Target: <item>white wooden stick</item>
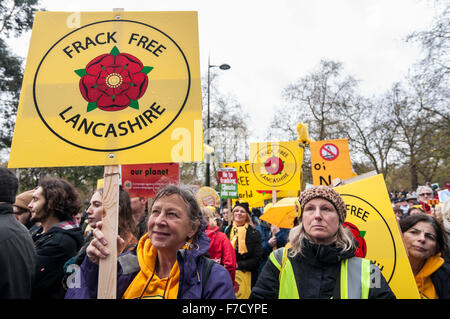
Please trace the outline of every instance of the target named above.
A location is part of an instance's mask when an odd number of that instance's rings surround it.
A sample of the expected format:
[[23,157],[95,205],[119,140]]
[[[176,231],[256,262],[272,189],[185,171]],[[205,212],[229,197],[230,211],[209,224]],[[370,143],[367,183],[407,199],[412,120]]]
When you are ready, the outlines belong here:
[[105,259],[100,259],[99,266],[98,299],[116,299],[117,273],[117,244],[118,226],[119,204],[119,183],[120,171],[118,165],[111,165],[106,167],[105,165],[103,199],[103,214],[102,223],[103,221],[102,231],[107,242],[107,248],[111,254]]

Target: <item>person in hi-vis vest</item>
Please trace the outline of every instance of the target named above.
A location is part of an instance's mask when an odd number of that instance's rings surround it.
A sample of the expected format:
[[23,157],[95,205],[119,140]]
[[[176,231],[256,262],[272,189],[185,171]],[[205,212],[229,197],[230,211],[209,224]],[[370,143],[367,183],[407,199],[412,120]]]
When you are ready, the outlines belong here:
[[299,197],[296,208],[299,216],[299,224],[290,231],[288,245],[272,252],[256,283],[249,298],[278,299],[319,298],[360,299],[395,298],[394,294],[378,268],[367,259],[354,257],[357,244],[350,232],[343,226],[346,216],[346,206],[341,196],[333,189],[327,186],[316,186],[302,192]]

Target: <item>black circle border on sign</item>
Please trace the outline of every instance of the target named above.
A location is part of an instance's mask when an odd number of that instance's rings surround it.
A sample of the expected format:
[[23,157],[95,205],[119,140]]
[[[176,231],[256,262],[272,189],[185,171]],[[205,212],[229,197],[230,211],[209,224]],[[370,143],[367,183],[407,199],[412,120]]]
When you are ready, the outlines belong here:
[[[178,118],[185,106],[189,96],[191,85],[191,75],[188,61],[184,53],[180,47],[172,38],[162,31],[157,28],[139,21],[127,20],[117,20],[113,19],[111,20],[107,20],[99,21],[85,25],[70,32],[61,38],[55,43],[52,46],[46,53],[40,62],[38,66],[34,77],[33,88],[33,98],[36,110],[39,116],[42,121],[51,132],[56,136],[65,142],[79,148],[91,151],[106,152],[121,151],[133,148],[141,145],[146,143],[155,138],[161,134],[171,126],[174,121]],[[188,85],[187,89],[186,96],[180,109],[176,115],[166,127],[165,127],[159,132],[153,136],[145,140],[134,145],[116,149],[97,149],[89,147],[82,146],[68,140],[56,133],[45,120],[42,115],[39,109],[36,97],[36,82],[39,70],[45,59],[50,52],[57,44],[70,35],[82,29],[93,25],[108,22],[129,22],[143,25],[153,29],[163,34],[174,43],[181,53],[185,61],[187,69],[188,75]]]
[[[287,152],[289,152],[296,161],[295,164],[295,170],[293,174],[294,175],[295,175],[296,172],[298,168],[298,163],[294,154],[286,147],[282,145],[278,144],[278,147],[287,150]],[[253,174],[261,183],[265,185],[273,188],[274,186],[273,184],[271,185],[266,184],[265,182],[261,181],[261,179],[257,177],[257,175],[255,172],[254,165],[251,163],[250,162]],[[292,177],[282,184],[278,185],[275,185],[275,187],[277,187],[282,186],[293,180],[291,179],[295,177],[293,176]],[[259,152],[257,152],[255,160],[258,156]]]
[[392,232],[389,226],[384,218],[380,212],[371,204],[365,200],[355,195],[347,194],[340,194],[341,197],[346,196],[353,197],[358,199],[364,202],[372,207],[378,214],[382,219],[386,226],[388,230],[392,240],[394,251],[394,264],[391,275],[390,276],[388,280],[387,278],[387,281],[389,284],[395,272],[396,265],[397,261],[397,254],[396,247]]

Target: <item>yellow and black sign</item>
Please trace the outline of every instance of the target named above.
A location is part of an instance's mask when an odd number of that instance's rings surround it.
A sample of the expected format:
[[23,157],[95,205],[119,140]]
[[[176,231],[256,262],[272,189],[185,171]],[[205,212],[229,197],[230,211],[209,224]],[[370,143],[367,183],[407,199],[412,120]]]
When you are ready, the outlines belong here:
[[397,298],[405,299],[414,298],[419,298],[419,296],[416,284],[405,248],[400,230],[392,208],[387,189],[382,174],[381,174],[335,188],[340,194],[346,203],[347,213],[345,224],[350,230],[358,243],[357,255],[369,259],[378,266]]
[[272,198],[270,190],[266,187],[266,191],[262,190],[258,190],[251,185],[250,180],[250,164],[248,160],[244,162],[240,162],[224,163],[224,167],[229,167],[236,168],[238,189],[238,199],[233,199],[232,202],[234,203],[238,200],[242,202],[248,202],[250,207],[264,207],[264,200]]
[[57,12],[37,12],[35,18],[20,100],[9,165],[13,167],[65,166],[130,164],[164,162],[202,160],[201,102],[197,16],[197,12],[101,12],[79,13],[79,24],[74,26],[70,19],[71,13]]
[[294,141],[278,142],[254,143],[250,143],[250,178],[253,189],[264,190],[268,189],[271,190],[275,188],[278,190],[300,190],[301,169],[303,157],[303,148],[299,147],[298,142]]

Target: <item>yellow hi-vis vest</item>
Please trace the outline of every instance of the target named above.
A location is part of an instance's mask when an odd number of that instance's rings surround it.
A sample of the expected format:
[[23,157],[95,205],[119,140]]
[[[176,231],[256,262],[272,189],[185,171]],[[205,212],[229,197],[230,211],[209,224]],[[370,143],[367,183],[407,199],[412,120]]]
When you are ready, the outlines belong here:
[[[340,295],[341,299],[368,299],[369,291],[371,280],[370,276],[371,270],[370,260],[356,257],[353,258],[342,260],[341,264],[340,281]],[[279,280],[279,290],[278,299],[299,299],[298,288],[291,263],[287,257],[287,249],[281,248],[274,251],[270,254],[269,259],[278,269],[280,271]]]

